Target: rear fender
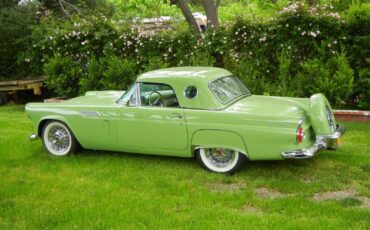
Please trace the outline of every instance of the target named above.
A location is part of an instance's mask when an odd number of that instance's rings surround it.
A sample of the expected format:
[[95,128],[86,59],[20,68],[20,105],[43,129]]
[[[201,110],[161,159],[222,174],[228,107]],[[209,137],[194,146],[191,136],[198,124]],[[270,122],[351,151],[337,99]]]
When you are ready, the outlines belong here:
[[[310,119],[312,124],[313,130],[314,130],[316,135],[328,135],[333,133],[332,127],[336,127],[335,119],[332,112],[330,105],[327,99],[323,94],[319,93],[315,94],[310,97]],[[329,124],[329,121],[328,116],[332,116],[331,117],[333,123],[332,126]]]
[[203,147],[216,147],[233,149],[238,151],[245,155],[248,159],[247,149],[245,144],[241,136],[235,132],[219,130],[199,130],[193,134],[191,143],[192,143],[193,153],[195,149]]

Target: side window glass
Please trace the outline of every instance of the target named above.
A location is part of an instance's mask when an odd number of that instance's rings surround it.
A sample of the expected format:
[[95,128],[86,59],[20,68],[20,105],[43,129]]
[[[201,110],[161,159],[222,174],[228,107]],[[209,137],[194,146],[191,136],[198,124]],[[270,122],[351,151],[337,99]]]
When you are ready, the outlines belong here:
[[168,85],[152,83],[140,83],[140,93],[141,105],[144,106],[148,106],[169,107],[179,107],[179,104],[177,98],[173,89]]

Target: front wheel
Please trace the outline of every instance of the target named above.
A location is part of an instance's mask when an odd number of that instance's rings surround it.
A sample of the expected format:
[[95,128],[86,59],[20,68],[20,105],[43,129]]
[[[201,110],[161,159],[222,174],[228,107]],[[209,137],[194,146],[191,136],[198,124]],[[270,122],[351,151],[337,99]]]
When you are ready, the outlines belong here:
[[245,155],[237,151],[232,149],[220,148],[198,148],[195,154],[197,159],[203,167],[210,171],[218,173],[225,173],[232,174],[236,172],[241,169],[244,164],[246,160]]
[[45,148],[50,154],[57,156],[65,156],[74,153],[78,145],[77,141],[69,129],[64,123],[57,121],[50,121],[45,124],[42,131],[42,141]]

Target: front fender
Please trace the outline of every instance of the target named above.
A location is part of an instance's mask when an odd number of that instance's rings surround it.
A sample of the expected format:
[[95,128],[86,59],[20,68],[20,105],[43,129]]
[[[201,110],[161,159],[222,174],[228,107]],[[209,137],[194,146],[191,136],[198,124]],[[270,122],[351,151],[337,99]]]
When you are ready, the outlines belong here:
[[247,150],[246,146],[241,136],[235,132],[219,130],[197,130],[192,136],[191,142],[192,146],[192,150],[195,150],[196,148],[203,147],[217,147],[228,148],[237,150],[242,153],[248,157]]
[[36,130],[40,138],[41,136],[42,129],[43,123],[44,125],[46,121],[51,120],[61,121],[66,124],[69,128],[73,132],[69,123],[64,117],[57,115],[51,115],[49,116],[45,116],[40,119],[39,120],[36,127],[37,127],[37,130]]

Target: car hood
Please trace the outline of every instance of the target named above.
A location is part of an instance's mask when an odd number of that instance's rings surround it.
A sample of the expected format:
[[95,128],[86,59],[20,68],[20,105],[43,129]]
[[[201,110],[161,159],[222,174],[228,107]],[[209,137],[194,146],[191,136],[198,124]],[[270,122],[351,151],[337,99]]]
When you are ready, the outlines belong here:
[[245,114],[249,114],[255,116],[264,117],[287,118],[291,118],[295,120],[298,118],[305,117],[309,114],[310,108],[310,103],[309,99],[302,98],[282,97],[262,96],[256,95],[252,95],[243,98],[238,101],[232,105],[226,110],[230,111],[237,112]]
[[115,104],[117,100],[125,91],[90,91],[85,93],[85,96],[82,96],[63,101],[62,103],[64,104],[73,105],[110,105]]

